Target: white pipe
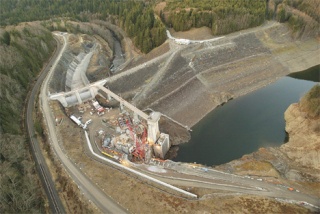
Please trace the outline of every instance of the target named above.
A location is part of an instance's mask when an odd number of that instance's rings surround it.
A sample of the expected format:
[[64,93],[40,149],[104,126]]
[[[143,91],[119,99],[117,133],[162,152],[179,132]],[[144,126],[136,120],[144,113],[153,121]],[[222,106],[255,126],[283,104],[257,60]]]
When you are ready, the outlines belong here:
[[176,43],[181,44],[196,43],[211,42],[224,38],[225,36],[218,37],[210,39],[202,40],[194,40],[184,39],[173,37],[169,31],[167,29],[166,31],[167,37],[170,39],[174,40]]
[[176,187],[161,181],[149,176],[122,165],[108,159],[99,155],[94,152],[91,144],[88,135],[87,131],[85,131],[85,134],[90,152],[95,156],[102,160],[128,171],[133,173],[139,176],[143,177],[152,181],[159,184],[172,189],[193,198],[197,198],[197,195],[191,193]]

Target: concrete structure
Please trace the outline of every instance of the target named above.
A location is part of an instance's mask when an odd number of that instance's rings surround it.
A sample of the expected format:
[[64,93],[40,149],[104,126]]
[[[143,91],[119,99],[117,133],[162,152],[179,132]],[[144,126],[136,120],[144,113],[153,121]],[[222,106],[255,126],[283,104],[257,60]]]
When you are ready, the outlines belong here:
[[111,91],[103,86],[99,85],[97,85],[98,88],[108,94],[108,96],[109,96],[115,99],[120,102],[120,106],[122,105],[126,107],[132,111],[137,115],[142,118],[146,120],[148,125],[148,140],[150,143],[154,143],[156,142],[160,132],[159,131],[158,121],[159,121],[161,114],[156,112],[153,112],[150,116],[145,113],[128,102]]
[[148,129],[148,142],[152,144],[156,142],[159,137],[160,134],[159,130],[158,121],[160,120],[161,114],[158,112],[152,112],[150,115],[148,121],[147,119]]
[[[146,179],[152,182],[163,186],[171,189],[180,193],[189,198],[193,198],[194,199],[198,197],[198,196],[192,193],[186,191],[182,189],[180,189],[176,187],[159,180],[142,173],[124,165],[118,163],[102,156],[101,156],[94,152],[90,141],[88,133],[85,130],[85,135],[88,147],[91,154],[100,159],[108,163],[113,165],[117,168],[124,169],[127,171],[132,173],[138,176]],[[117,212],[120,213],[122,212]]]
[[125,100],[104,86],[107,81],[106,79],[91,84],[84,87],[80,89],[73,90],[69,92],[63,92],[55,94],[49,95],[51,100],[58,100],[65,107],[67,107],[75,105],[80,104],[88,100],[93,99],[97,95],[99,90],[100,90],[107,94],[109,99],[114,99],[120,102],[120,106],[124,106],[130,110],[134,113],[135,121],[137,121],[141,118],[147,121],[148,127],[148,142],[152,144],[156,142],[159,138],[160,134],[158,123],[161,115],[159,112],[154,112],[148,115]]
[[184,45],[188,45],[192,42],[190,40],[186,39],[175,39],[175,42],[178,44]]
[[157,142],[153,145],[154,153],[155,153],[155,157],[163,159],[170,148],[169,134],[161,133],[159,138]]
[[90,85],[87,86],[80,89],[73,90],[68,92],[62,92],[50,95],[49,96],[51,100],[58,100],[64,107],[68,107],[80,104],[86,101],[94,98],[98,93],[98,89],[97,88]]
[[224,36],[210,39],[204,40],[192,40],[180,38],[176,38],[172,36],[168,30],[166,30],[167,37],[172,40],[176,43],[180,45],[188,45],[194,43],[201,43],[199,44],[206,42],[208,43],[211,42],[218,40],[222,38],[224,38]]

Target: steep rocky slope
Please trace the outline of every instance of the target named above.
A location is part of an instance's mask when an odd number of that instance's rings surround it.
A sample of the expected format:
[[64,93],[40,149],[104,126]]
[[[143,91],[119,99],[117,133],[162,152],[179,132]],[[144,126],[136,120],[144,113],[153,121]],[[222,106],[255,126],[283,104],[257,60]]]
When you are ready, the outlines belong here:
[[[313,194],[320,198],[319,187],[320,189],[320,102],[320,85],[318,84],[311,89],[299,102],[289,106],[285,113],[286,129],[289,137],[289,141],[280,147],[261,148],[256,152],[244,156],[240,159],[231,162],[217,167],[222,170],[231,171],[242,175],[259,176],[263,176],[266,181],[291,186],[308,194]],[[309,109],[311,105],[313,110]]]
[[[286,126],[286,130],[289,135],[289,142],[280,147],[280,150],[286,153],[291,160],[294,160],[295,163],[303,168],[308,171],[320,181],[320,119],[319,115],[320,109],[320,85],[316,85],[316,86],[312,88],[310,92],[298,103],[290,105],[290,106],[285,113]],[[314,111],[310,110],[309,105],[314,105]],[[314,98],[308,98],[314,91]]]

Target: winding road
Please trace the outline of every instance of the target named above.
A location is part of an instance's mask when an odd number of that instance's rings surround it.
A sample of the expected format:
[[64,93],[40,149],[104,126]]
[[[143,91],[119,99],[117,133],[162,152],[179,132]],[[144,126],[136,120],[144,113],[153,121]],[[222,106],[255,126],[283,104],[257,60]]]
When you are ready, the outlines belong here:
[[30,140],[31,152],[35,161],[37,170],[41,181],[47,195],[49,202],[50,209],[54,213],[65,213],[63,205],[55,188],[55,185],[47,165],[41,151],[39,143],[35,135],[33,116],[33,112],[36,95],[38,94],[41,85],[43,81],[47,75],[51,65],[52,65],[53,60],[54,62],[61,51],[61,44],[56,38],[57,42],[57,47],[54,53],[49,62],[43,70],[41,74],[38,78],[31,92],[27,103],[26,116],[26,126],[27,130]]
[[[167,183],[182,186],[189,186],[216,189],[221,189],[230,191],[276,198],[287,201],[293,200],[298,201],[304,201],[319,206],[319,200],[310,196],[301,193],[291,192],[275,185],[230,174],[210,169],[205,172],[198,168],[192,168],[185,165],[181,166],[173,165],[169,169],[176,172],[176,176],[172,177],[164,174],[163,175],[150,172],[140,167],[135,167],[135,170],[148,174],[153,177]],[[34,97],[39,88],[40,83],[44,80],[40,93],[40,102],[49,136],[51,145],[55,153],[72,179],[85,194],[87,198],[93,202],[103,213],[125,213],[128,211],[108,196],[85,175],[81,171],[65,154],[62,150],[59,144],[59,140],[55,129],[53,115],[49,105],[48,94],[48,84],[53,74],[53,72],[63,53],[66,48],[67,44],[66,38],[68,34],[55,34],[57,38],[60,37],[63,41],[63,47],[59,47],[51,61],[54,61],[49,72],[48,66],[41,76],[43,78],[37,81],[38,85],[38,89],[33,90],[28,104],[28,108],[34,104]],[[43,172],[47,175],[51,175],[45,171],[45,164],[40,149],[34,150],[34,155],[38,161],[39,168],[39,172]],[[28,129],[31,140],[37,144],[34,140],[34,135],[33,124],[28,124]],[[54,199],[58,195],[52,186],[47,190]],[[49,206],[54,207],[60,207],[58,200]],[[26,121],[32,120],[32,107],[30,112],[28,111],[29,116]],[[92,153],[87,151],[87,154],[94,159],[96,159]],[[64,212],[61,208],[54,211],[59,213]],[[184,175],[193,177],[186,179]],[[33,102],[30,101],[33,95]],[[45,175],[42,179],[46,180]],[[46,185],[48,183],[43,181]],[[44,165],[42,170],[42,165]]]
[[53,72],[67,46],[67,34],[54,34],[58,37],[63,37],[63,47],[52,66],[50,71],[43,83],[40,93],[40,102],[44,116],[45,123],[48,129],[49,136],[53,150],[73,180],[78,186],[90,201],[91,201],[104,213],[126,213],[126,210],[122,207],[110,197],[105,194],[101,189],[91,182],[89,178],[81,172],[79,168],[75,166],[73,162],[66,156],[60,147],[54,124],[53,115],[52,115],[47,94],[48,92],[48,84],[53,74]]
[[[148,170],[150,165],[131,163],[129,168],[140,172],[163,182],[173,185],[189,187],[194,187],[210,189],[215,189],[233,192],[236,194],[247,194],[273,198],[289,203],[303,204],[307,205],[312,210],[318,210],[320,206],[320,202],[318,198],[296,191],[289,191],[287,187],[266,182],[261,179],[257,179],[247,176],[241,176],[223,172],[209,168],[204,169],[203,167],[195,167],[194,165],[186,163],[180,163],[169,161],[159,166],[155,163],[154,166],[159,168],[160,173]],[[110,162],[103,161],[104,158],[97,158],[100,153],[96,145],[93,143],[93,149],[91,152],[86,149],[87,155],[96,160],[105,164],[110,164]],[[168,173],[161,172],[161,170],[167,171]]]

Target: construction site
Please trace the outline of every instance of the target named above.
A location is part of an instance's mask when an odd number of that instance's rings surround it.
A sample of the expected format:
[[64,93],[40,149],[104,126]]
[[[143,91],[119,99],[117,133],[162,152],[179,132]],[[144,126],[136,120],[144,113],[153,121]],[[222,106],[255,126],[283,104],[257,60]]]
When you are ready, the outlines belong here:
[[[190,141],[189,129],[215,107],[231,99],[263,86],[274,80],[276,77],[289,73],[289,69],[280,69],[284,66],[271,54],[265,35],[269,35],[277,41],[279,33],[286,32],[285,28],[276,24],[270,23],[259,30],[255,29],[217,39],[200,41],[169,39],[160,47],[146,55],[139,55],[126,50],[123,40],[118,51],[105,41],[100,34],[95,36],[81,34],[57,33],[61,41],[65,45],[50,78],[48,90],[45,94],[50,101],[56,131],[51,135],[57,137],[56,144],[61,150],[62,157],[73,163],[69,166],[74,166],[91,179],[91,182],[77,184],[80,190],[87,188],[92,189],[88,184],[92,183],[97,185],[99,189],[110,195],[116,195],[116,199],[132,209],[135,213],[142,210],[147,212],[150,208],[150,204],[140,205],[139,200],[145,196],[145,201],[150,201],[150,194],[158,201],[162,201],[164,188],[158,193],[146,192],[153,177],[181,188],[201,198],[197,203],[202,208],[204,203],[212,204],[222,198],[207,200],[207,197],[229,191],[261,195],[265,194],[264,188],[273,188],[276,196],[283,195],[283,191],[291,197],[292,193],[284,190],[278,193],[278,188],[268,184],[258,174],[248,177],[234,176],[227,165],[222,173],[209,166],[171,161],[169,155],[178,149],[176,145]],[[172,196],[173,206],[168,206],[168,214],[183,208],[179,204],[174,204],[181,198]],[[137,176],[148,184],[141,187],[133,179]],[[117,57],[124,59],[124,63],[113,63]],[[78,179],[79,174],[75,174],[74,180]],[[127,175],[130,170],[136,173]],[[158,184],[151,191],[159,188]],[[272,44],[276,48],[281,45]],[[197,186],[199,179],[202,183]],[[152,178],[145,178],[146,174]],[[280,54],[278,58],[285,56]],[[212,209],[208,204],[208,210]]]
[[[57,33],[63,36],[68,43],[66,50],[56,68],[54,78],[51,79],[49,96],[51,100],[58,100],[65,110],[66,115],[81,129],[87,130],[90,136],[90,141],[95,143],[94,147],[98,148],[101,153],[119,162],[126,160],[143,163],[149,163],[153,158],[160,159],[165,159],[166,155],[171,147],[173,139],[173,145],[188,141],[190,135],[185,127],[167,116],[162,117],[162,113],[151,110],[142,111],[125,100],[130,99],[127,94],[123,94],[114,87],[114,81],[109,78],[105,78],[99,81],[92,81],[89,77],[93,74],[106,75],[119,69],[120,64],[114,63],[114,60],[123,56],[121,49],[118,48],[114,53],[110,52],[111,49],[107,47],[107,43],[103,43],[98,39],[84,34],[78,35],[63,33]],[[144,65],[144,70],[148,70],[152,73],[149,67]],[[170,139],[168,131],[173,133],[173,138]],[[162,131],[159,125],[159,121],[163,124]],[[116,55],[111,58],[107,57],[112,54]],[[121,84],[124,86],[129,82],[125,82]],[[182,138],[180,133],[185,136],[187,136]],[[118,40],[113,41],[120,44]],[[121,72],[118,76],[122,76]],[[104,63],[110,61],[111,63]]]
[[[92,36],[83,34],[64,34],[68,45],[55,71],[50,83],[50,99],[59,101],[64,108],[69,108],[67,115],[83,128],[90,130],[91,142],[96,142],[97,146],[105,153],[117,159],[125,157],[131,160],[142,160],[148,162],[151,157],[164,158],[171,146],[190,141],[189,129],[214,108],[232,99],[269,84],[277,78],[290,72],[271,54],[269,47],[276,48],[280,45],[269,44],[265,38],[266,34],[275,40],[275,44],[282,43],[277,35],[288,32],[287,28],[276,23],[268,23],[257,31],[256,29],[249,30],[223,37],[204,40],[187,40],[186,44],[168,35],[167,42],[147,55],[139,55],[125,42],[120,44],[120,40],[114,37],[111,44],[104,36],[108,31],[101,26],[93,25],[101,30],[93,31],[99,35]],[[174,125],[159,125],[160,115],[175,123]],[[139,109],[152,109],[157,112],[147,114]],[[98,100],[93,100],[98,96],[102,98]],[[124,63],[117,63],[120,58]],[[311,47],[314,43],[305,44]],[[286,58],[285,54],[278,57]]]
[[[91,142],[94,142],[101,153],[120,162],[123,160],[128,160],[136,162],[141,162],[148,163],[153,158],[159,158],[163,160],[171,145],[168,134],[160,132],[158,122],[161,116],[160,112],[153,112],[148,115],[126,102],[118,102],[120,107],[114,108],[110,107],[104,108],[94,98],[79,105],[66,108],[66,112],[69,116],[71,120],[81,128],[87,130],[90,134]],[[112,102],[112,100],[121,99],[118,95],[117,98],[104,98],[106,103]]]

